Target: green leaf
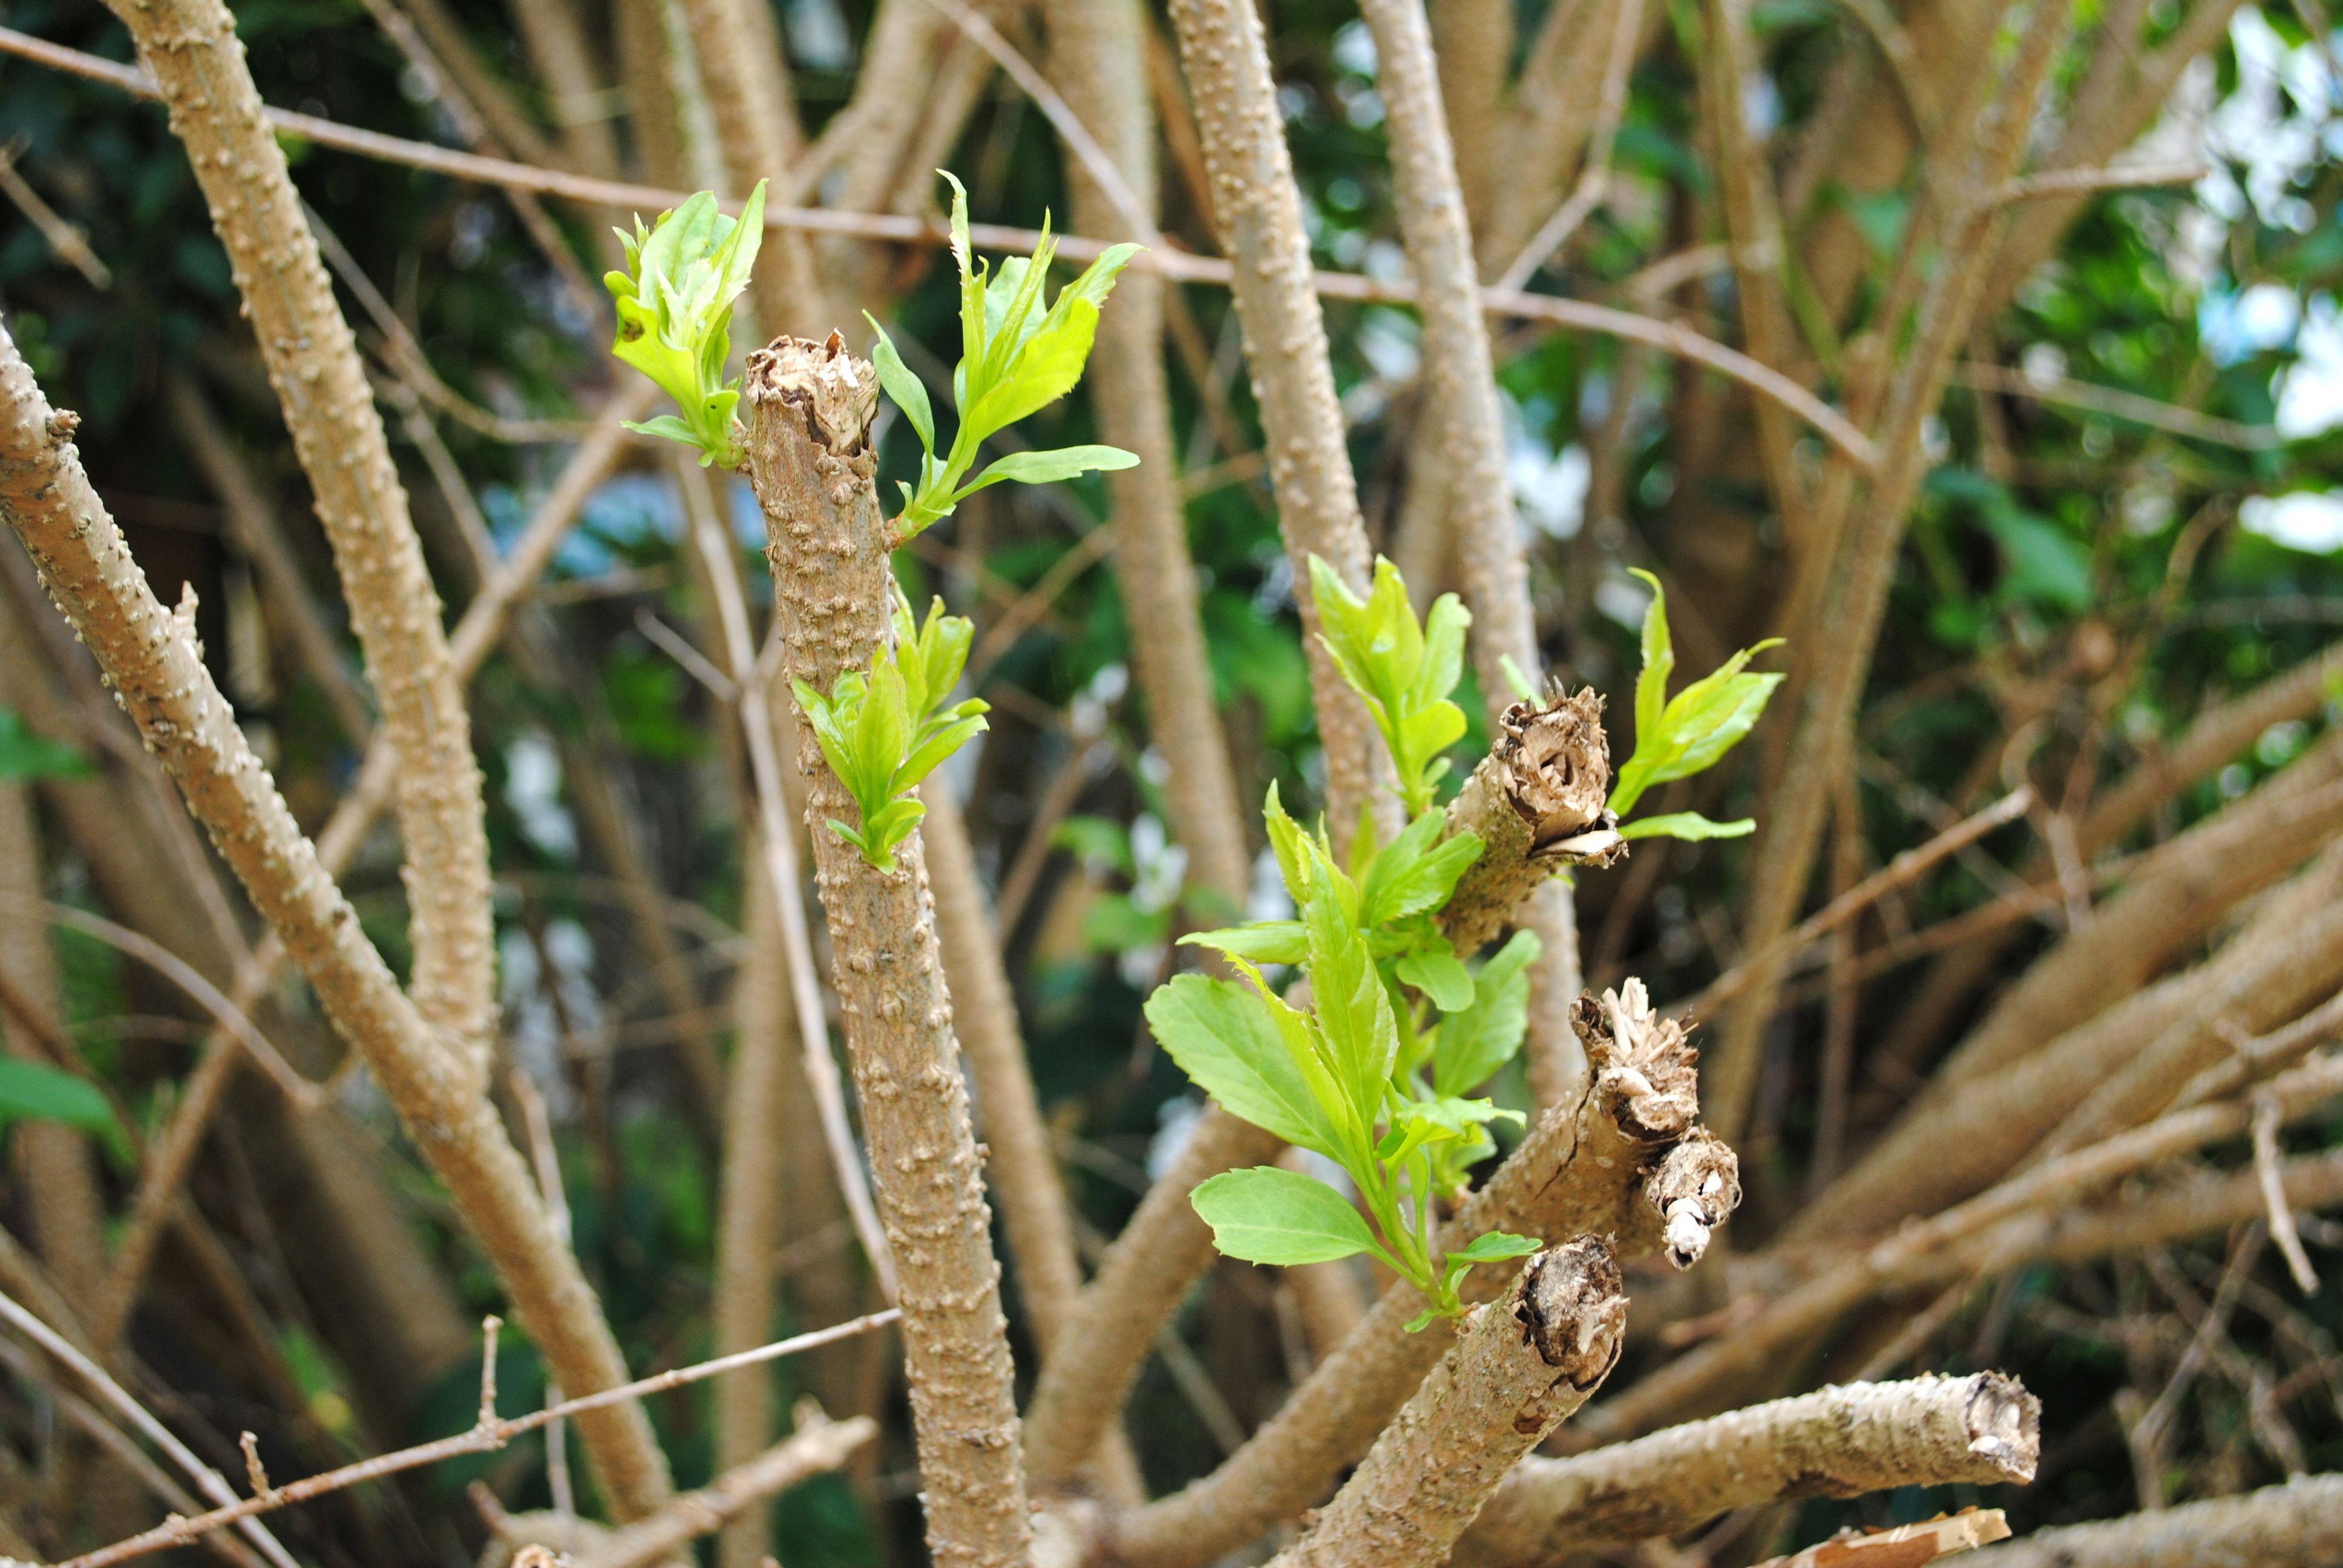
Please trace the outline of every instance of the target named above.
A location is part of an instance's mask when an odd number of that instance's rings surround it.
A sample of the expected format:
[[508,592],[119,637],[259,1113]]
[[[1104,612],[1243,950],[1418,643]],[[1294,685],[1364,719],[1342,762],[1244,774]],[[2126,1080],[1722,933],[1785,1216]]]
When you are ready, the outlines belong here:
[[1310,564],[1312,601],[1319,619],[1320,639],[1347,682],[1362,695],[1392,757],[1403,800],[1412,817],[1433,804],[1435,784],[1445,769],[1442,753],[1466,732],[1464,714],[1448,697],[1461,675],[1464,635],[1471,615],[1453,595],[1441,596],[1423,625],[1417,624],[1401,576],[1387,559],[1378,558],[1367,597],[1355,596],[1326,562],[1313,556]]
[[932,407],[923,383],[904,363],[887,331],[866,310],[865,315],[877,335],[871,356],[882,388],[903,413],[930,456],[934,449],[934,431]]
[[1224,1255],[1252,1262],[1290,1266],[1332,1261],[1363,1252],[1382,1253],[1363,1219],[1339,1192],[1312,1178],[1273,1167],[1258,1167],[1223,1172],[1200,1184],[1192,1194],[1192,1205],[1213,1230],[1215,1246]]
[[1188,973],[1175,978],[1151,994],[1143,1010],[1155,1038],[1187,1075],[1231,1113],[1292,1143],[1332,1155],[1338,1141],[1292,1057],[1271,1001],[1252,991],[1224,980]]
[[84,755],[70,745],[51,740],[33,731],[15,710],[0,707],[0,781],[30,780],[49,778],[78,778],[92,775],[96,769]]
[[1632,820],[1620,825],[1618,831],[1623,839],[1633,839],[1658,837],[1667,837],[1690,841],[1739,838],[1754,832],[1754,819],[1743,819],[1726,822],[1713,821],[1695,812],[1685,811]]
[[1534,1255],[1544,1244],[1538,1240],[1505,1232],[1492,1231],[1483,1234],[1465,1246],[1446,1253],[1443,1265],[1443,1284],[1451,1289],[1463,1273],[1475,1264],[1502,1261]]
[[[1779,644],[1779,639],[1770,639],[1734,654],[1720,668],[1686,688],[1667,701],[1651,728],[1639,734],[1634,753],[1619,773],[1609,803],[1614,812],[1624,817],[1647,789],[1657,784],[1694,775],[1709,768],[1752,729],[1784,677],[1775,673],[1747,674],[1743,668],[1756,654]],[[1649,695],[1639,679],[1638,705],[1641,711]]]
[[1011,480],[1029,484],[1059,483],[1087,472],[1128,469],[1141,461],[1135,454],[1110,446],[1088,445],[1044,451],[1024,451],[1006,455],[988,466],[976,479],[952,494],[954,502],[996,483]]
[[127,1142],[106,1097],[94,1084],[71,1073],[48,1065],[11,1058],[0,1058],[0,1124],[26,1120],[58,1123],[93,1133],[127,1159]]
[[1661,724],[1667,682],[1675,662],[1665,612],[1664,589],[1654,573],[1630,568],[1630,574],[1646,582],[1654,593],[1643,620],[1640,640],[1642,665],[1635,689],[1636,746],[1639,752],[1648,741],[1656,741]]
[[1308,953],[1303,926],[1298,920],[1254,921],[1245,926],[1188,934],[1180,939],[1181,944],[1204,947],[1257,964],[1295,965],[1305,961]]
[[1444,1018],[1436,1034],[1433,1059],[1433,1088],[1441,1095],[1459,1095],[1484,1082],[1517,1053],[1527,1028],[1528,970],[1543,950],[1534,931],[1518,930],[1478,971],[1471,1005]]
[[1420,950],[1404,954],[1395,964],[1396,978],[1423,992],[1443,1013],[1453,1013],[1469,1007],[1476,995],[1473,977],[1443,943],[1439,950]]
[[1535,685],[1509,654],[1500,654],[1500,667],[1509,686],[1520,700],[1534,704],[1539,701],[1539,694]]
[[1363,885],[1361,923],[1373,928],[1440,908],[1446,902],[1459,879],[1479,858],[1484,845],[1478,836],[1466,830],[1441,839],[1446,823],[1442,813],[1427,810],[1376,856]]

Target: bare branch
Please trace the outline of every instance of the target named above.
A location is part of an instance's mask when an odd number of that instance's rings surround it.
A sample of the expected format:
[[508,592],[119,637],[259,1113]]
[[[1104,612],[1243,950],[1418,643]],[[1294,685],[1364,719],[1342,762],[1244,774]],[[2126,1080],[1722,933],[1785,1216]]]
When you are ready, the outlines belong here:
[[1455,1568],[1507,1568],[1515,1563],[1549,1561],[1604,1543],[1679,1534],[1735,1509],[1810,1496],[1848,1497],[1909,1485],[2029,1482],[2038,1459],[2040,1403],[2012,1378],[1990,1373],[1836,1387],[1749,1408],[1566,1459],[1529,1458],[1511,1474],[1455,1549]]
[[2217,1563],[2251,1564],[2253,1568],[2318,1568],[2343,1554],[2343,1475],[2321,1474],[2236,1496],[2209,1500],[2108,1522],[2049,1529],[1994,1549],[1981,1563],[1995,1568],[2199,1568]]

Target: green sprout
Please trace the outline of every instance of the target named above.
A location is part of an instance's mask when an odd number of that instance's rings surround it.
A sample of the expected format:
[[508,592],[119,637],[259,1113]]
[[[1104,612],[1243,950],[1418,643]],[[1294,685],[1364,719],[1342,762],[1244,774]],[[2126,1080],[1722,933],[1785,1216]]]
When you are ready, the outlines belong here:
[[646,228],[638,216],[633,234],[615,229],[625,250],[627,268],[606,273],[604,282],[616,301],[618,323],[613,356],[639,370],[672,398],[683,412],[625,425],[630,430],[677,440],[699,449],[701,464],[737,467],[742,459],[732,415],[740,395],[737,377],[726,379],[733,306],[749,280],[762,237],[765,184],[759,181],[737,220],[719,212],[713,193],[702,190]]
[[892,617],[894,643],[876,649],[869,673],[843,672],[827,699],[803,680],[792,680],[793,694],[807,715],[825,759],[854,799],[862,823],[859,829],[832,818],[828,827],[873,867],[888,872],[896,869],[895,852],[926,814],[914,791],[922,780],[970,738],[986,729],[987,703],[976,699],[945,704],[966,664],[974,628],[968,619],[946,615],[940,599],[932,601],[924,622],[914,627],[909,605],[897,589]]
[[1046,276],[1057,246],[1046,227],[1032,256],[1007,258],[993,271],[972,256],[965,191],[950,173],[939,171],[952,188],[951,249],[959,273],[962,357],[952,382],[960,424],[948,452],[938,457],[934,417],[926,389],[874,317],[866,317],[878,335],[872,356],[881,385],[915,430],[924,449],[918,485],[901,485],[906,506],[893,526],[896,543],[905,542],[952,511],[969,495],[1007,479],[1037,484],[1061,481],[1088,471],[1127,468],[1139,463],[1136,455],[1114,447],[1093,445],[1004,455],[964,484],[983,441],[1064,396],[1077,384],[1092,347],[1099,316],[1120,272],[1142,246],[1123,243],[1108,248],[1051,301],[1046,298]]
[[1754,831],[1754,819],[1715,822],[1695,812],[1677,812],[1630,821],[1624,819],[1651,787],[1708,769],[1752,729],[1785,676],[1777,673],[1745,673],[1744,667],[1758,653],[1779,645],[1781,638],[1767,639],[1735,654],[1719,668],[1668,699],[1665,685],[1675,665],[1662,586],[1652,573],[1635,571],[1654,589],[1641,632],[1642,666],[1635,690],[1636,743],[1634,753],[1618,772],[1608,805],[1622,821],[1618,831],[1627,839],[1662,836],[1691,840],[1741,837]]
[[[1461,1195],[1471,1166],[1495,1150],[1488,1124],[1521,1116],[1468,1094],[1518,1052],[1526,1028],[1528,967],[1539,951],[1538,938],[1521,931],[1475,974],[1458,961],[1429,920],[1483,846],[1470,833],[1439,839],[1440,815],[1428,811],[1353,877],[1339,865],[1322,830],[1309,834],[1284,813],[1272,788],[1264,810],[1273,848],[1302,918],[1182,939],[1227,953],[1243,984],[1188,973],[1158,989],[1144,1010],[1156,1038],[1187,1074],[1231,1112],[1338,1165],[1356,1188],[1366,1214],[1322,1181],[1272,1166],[1227,1171],[1198,1186],[1191,1200],[1223,1253],[1254,1262],[1293,1265],[1368,1252],[1419,1289],[1428,1306],[1410,1329],[1463,1312],[1457,1283],[1473,1264],[1529,1255],[1540,1242],[1500,1231],[1436,1258],[1433,1249],[1436,1204]],[[1272,988],[1255,961],[1305,963],[1313,998],[1308,1012],[1289,1004]]]
[[1443,753],[1466,733],[1465,715],[1448,696],[1459,678],[1470,615],[1453,593],[1441,596],[1419,626],[1401,575],[1388,559],[1378,557],[1369,594],[1363,600],[1354,596],[1331,566],[1313,554],[1309,566],[1322,641],[1345,679],[1363,698],[1394,765],[1403,800],[1412,819],[1428,809],[1450,764]]

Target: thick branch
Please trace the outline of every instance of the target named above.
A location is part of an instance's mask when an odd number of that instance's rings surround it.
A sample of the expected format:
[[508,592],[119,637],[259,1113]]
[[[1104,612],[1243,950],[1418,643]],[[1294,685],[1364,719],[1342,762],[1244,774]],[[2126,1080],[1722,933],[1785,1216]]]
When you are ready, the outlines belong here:
[[1623,1345],[1627,1303],[1615,1258],[1606,1242],[1588,1237],[1535,1255],[1505,1296],[1473,1310],[1455,1343],[1381,1435],[1350,1480],[1299,1541],[1272,1560],[1274,1568],[1438,1568],[1513,1465],[1584,1403],[1614,1366]]
[[[133,720],[345,1037],[360,1052],[487,1253],[557,1379],[568,1390],[590,1392],[625,1381],[624,1361],[574,1257],[552,1229],[529,1174],[466,1063],[453,1055],[396,982],[234,721],[193,640],[191,596],[176,614],[160,606],[88,481],[70,439],[77,417],[50,408],[10,339],[0,333],[0,514],[25,542],[57,605],[97,658]],[[581,1418],[580,1428],[615,1510],[630,1518],[658,1506],[669,1493],[665,1461],[639,1407]]]
[[1494,744],[1447,808],[1448,832],[1476,832],[1485,846],[1478,860],[1464,873],[1440,915],[1442,928],[1461,951],[1475,950],[1501,930],[1543,883],[1566,866],[1582,863],[1607,864],[1623,846],[1605,805],[1612,784],[1608,744],[1601,720],[1603,699],[1590,689],[1539,705],[1515,702],[1496,714]]
[[1833,1387],[1661,1432],[1645,1438],[1565,1459],[1530,1458],[1510,1475],[1455,1550],[1455,1568],[1499,1568],[1554,1560],[1598,1544],[1678,1534],[1735,1509],[1815,1496],[1845,1497],[1910,1485],[2020,1483],[2032,1480],[2039,1452],[2039,1402],[2012,1378],[1991,1373]]
[[234,31],[234,21],[220,0],[121,0],[116,7],[155,78],[208,203],[330,543],[399,767],[397,796],[415,957],[412,981],[417,1010],[464,1059],[475,1087],[483,1081],[495,1011],[494,940],[480,780],[461,689],[440,623],[440,611],[358,354]]
[[2323,1473],[2246,1493],[2107,1522],[2051,1529],[1990,1549],[1976,1560],[1980,1568],[2321,1568],[2343,1557],[2343,1475]]
[[[1696,1105],[1694,1053],[1676,1026],[1651,1015],[1638,983],[1627,994],[1580,1004],[1581,1040],[1592,1070],[1580,1099],[1547,1111],[1518,1149],[1441,1232],[1443,1250],[1495,1229],[1540,1237],[1608,1235],[1624,1261],[1664,1249],[1676,1267],[1689,1267],[1740,1200],[1737,1165],[1730,1150],[1691,1124]],[[1104,1554],[1132,1568],[1186,1568],[1241,1545],[1270,1525],[1307,1507],[1363,1450],[1454,1340],[1453,1329],[1440,1322],[1412,1335],[1403,1326],[1421,1310],[1421,1297],[1403,1283],[1387,1291],[1363,1324],[1219,1470],[1174,1495],[1105,1524]],[[1462,1282],[1468,1305],[1493,1300],[1502,1278],[1478,1270]]]
[[[1354,591],[1364,592],[1370,563],[1320,302],[1312,286],[1310,251],[1261,18],[1250,0],[1173,0],[1171,9],[1211,176],[1215,223],[1232,248],[1232,288],[1263,424],[1281,526],[1298,583],[1308,583],[1307,557],[1323,558]],[[1379,764],[1376,737],[1362,700],[1345,684],[1319,639],[1317,607],[1306,592],[1298,594],[1316,714],[1327,759],[1327,819],[1339,847],[1346,844],[1364,809],[1382,810],[1394,803],[1374,788]]]
[[[856,809],[799,712],[798,757],[805,773],[817,873],[835,953],[834,971],[884,1226],[899,1271],[906,1356],[930,1552],[945,1568],[1007,1568],[1028,1556],[1031,1537],[1009,1351],[979,1151],[971,1130],[922,853],[917,835],[900,848],[895,869],[877,870],[826,828],[827,819],[854,820]],[[867,422],[878,391],[875,372],[833,336],[826,346],[786,337],[751,357],[746,377],[749,469],[765,512],[788,676],[827,692],[847,670],[863,670],[890,637],[890,535],[880,513]]]

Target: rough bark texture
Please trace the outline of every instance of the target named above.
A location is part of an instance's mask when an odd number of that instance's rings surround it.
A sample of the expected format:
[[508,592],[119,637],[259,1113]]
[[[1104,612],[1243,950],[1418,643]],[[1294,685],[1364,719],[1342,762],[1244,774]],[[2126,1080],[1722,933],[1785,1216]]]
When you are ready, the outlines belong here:
[[390,741],[397,754],[399,817],[411,916],[414,1004],[435,1031],[443,1031],[477,1084],[483,1083],[494,1014],[494,943],[480,779],[461,689],[440,624],[440,610],[353,337],[338,307],[277,139],[267,125],[228,11],[218,0],[120,0],[116,7],[155,78],[206,196],[332,548]]
[[1979,1568],[2325,1568],[2343,1558],[2343,1475],[2321,1474],[2232,1497],[2216,1499],[2107,1522],[2047,1530],[1988,1549],[1974,1560]]
[[1611,1247],[1589,1237],[1534,1255],[1504,1297],[1473,1309],[1456,1342],[1378,1439],[1355,1473],[1300,1539],[1272,1561],[1286,1568],[1437,1568],[1515,1463],[1580,1407],[1616,1364],[1624,1338],[1628,1302]]
[[[447,1187],[563,1388],[588,1393],[627,1381],[623,1360],[590,1287],[546,1214],[531,1177],[466,1062],[449,1050],[398,986],[247,744],[203,663],[192,636],[192,597],[175,613],[158,603],[89,483],[70,440],[76,417],[50,409],[13,343],[0,332],[0,512],[31,553],[54,599],[98,660],[135,724],[347,1040],[361,1052],[418,1148]],[[582,1415],[578,1423],[614,1513],[629,1519],[656,1508],[671,1493],[666,1466],[641,1407],[631,1403]]]
[[1081,1282],[1067,1201],[1027,1062],[1015,1007],[960,810],[948,781],[934,779],[920,791],[929,809],[920,832],[935,891],[935,915],[960,1039],[981,1104],[988,1166],[1018,1271],[1020,1293],[1043,1360],[1054,1352]]
[[[1139,679],[1150,709],[1149,733],[1170,767],[1164,789],[1174,833],[1188,851],[1190,880],[1241,913],[1251,878],[1246,820],[1213,695],[1214,684],[1199,616],[1200,589],[1187,541],[1163,358],[1163,282],[1152,273],[1134,268],[1119,279],[1111,308],[1102,313],[1089,371],[1101,439],[1138,454],[1141,463],[1110,476],[1116,578],[1125,602]],[[1145,16],[1135,0],[1051,0],[1047,8],[1052,79],[1071,108],[1150,212],[1156,206],[1157,184],[1145,64]],[[1091,235],[1119,232],[1125,221],[1078,158],[1067,160],[1076,231]]]
[[1679,1534],[1734,1509],[1816,1496],[1845,1497],[1910,1485],[2020,1483],[2032,1480],[2039,1452],[2039,1402],[2012,1378],[1990,1373],[1835,1387],[1746,1409],[1567,1459],[1529,1458],[1509,1476],[1453,1553],[1454,1568],[1505,1568],[1553,1561],[1599,1544]]
[[1612,785],[1608,745],[1602,723],[1603,699],[1590,689],[1539,705],[1515,701],[1495,716],[1493,746],[1448,806],[1447,830],[1476,832],[1485,846],[1478,860],[1463,875],[1439,917],[1443,930],[1461,952],[1476,950],[1505,927],[1541,885],[1567,865],[1608,863],[1623,850],[1605,804]]
[[[696,51],[699,72],[717,127],[727,178],[736,196],[745,197],[760,178],[781,184],[804,147],[793,109],[794,96],[768,7],[759,0],[680,0],[693,36],[701,45]],[[838,326],[814,276],[810,248],[801,232],[767,230],[750,286],[759,324],[765,333],[815,333]]]
[[[920,838],[900,846],[893,871],[879,871],[822,825],[829,819],[856,820],[855,804],[827,764],[801,712],[796,728],[820,889],[831,936],[835,979],[885,1231],[900,1270],[904,1342],[930,1553],[948,1568],[1005,1568],[1028,1557],[1031,1537],[1010,1358],[979,1151],[973,1137]],[[833,337],[827,345],[784,337],[751,357],[745,379],[749,470],[766,516],[788,675],[827,692],[847,670],[864,670],[890,632],[890,538],[880,512],[867,424],[877,396],[876,372]]]
[[[1420,394],[1445,437],[1447,526],[1456,536],[1473,620],[1472,654],[1492,729],[1503,731],[1512,707],[1506,663],[1534,684],[1544,671],[1519,520],[1515,513],[1488,329],[1480,299],[1472,231],[1423,0],[1365,0],[1362,9],[1377,42],[1380,85],[1388,109],[1393,181],[1402,234],[1417,287],[1423,327]],[[1541,941],[1526,1049],[1534,1102],[1558,1104],[1584,1068],[1564,1021],[1564,1010],[1581,987],[1575,924],[1567,885],[1542,883],[1511,914]]]
[[[1845,527],[1835,527],[1828,504],[1820,508],[1811,558],[1827,596],[1796,594],[1796,603],[1831,604],[1833,628],[1808,679],[1794,682],[1795,711],[1785,738],[1787,762],[1761,829],[1743,934],[1745,946],[1764,952],[1795,923],[1850,736],[1850,727],[1885,608],[1909,508],[1930,463],[1923,448],[1923,424],[1936,407],[1955,346],[1966,339],[2001,231],[1996,217],[1966,206],[2008,177],[2018,164],[2041,90],[2067,34],[2070,0],[2036,0],[1990,108],[1977,117],[1974,146],[1961,162],[1946,243],[1948,260],[1926,284],[1913,339],[1902,354],[1873,432],[1882,463],[1863,485],[1857,510],[1852,472],[1836,475]],[[1782,961],[1770,961],[1724,1022],[1710,1058],[1709,1116],[1725,1138],[1738,1137],[1750,1110],[1761,1063],[1763,1037],[1781,992]]]
[[[1312,287],[1311,256],[1260,15],[1250,0],[1174,0],[1171,10],[1211,176],[1214,218],[1234,264],[1232,299],[1242,324],[1256,401],[1261,409],[1281,526],[1298,584],[1308,584],[1307,557],[1321,556],[1355,592],[1364,592],[1370,563],[1320,302]],[[1382,811],[1395,802],[1377,793],[1378,741],[1363,704],[1341,678],[1318,637],[1317,609],[1306,589],[1298,593],[1316,715],[1327,758],[1328,823],[1339,848],[1346,844],[1363,807]]]
[[[1441,1232],[1443,1250],[1494,1229],[1544,1237],[1611,1236],[1623,1261],[1665,1249],[1677,1267],[1688,1266],[1740,1200],[1737,1167],[1731,1151],[1692,1126],[1697,1088],[1693,1054],[1678,1029],[1615,996],[1603,1019],[1581,1032],[1592,1071],[1578,1101],[1545,1111],[1520,1147]],[[1439,1322],[1411,1336],[1403,1326],[1421,1310],[1421,1297],[1408,1285],[1393,1285],[1356,1331],[1218,1471],[1173,1495],[1104,1523],[1103,1553],[1133,1568],[1187,1568],[1240,1546],[1267,1527],[1311,1504],[1366,1446],[1454,1340],[1453,1328]],[[1468,1273],[1461,1288],[1468,1305],[1493,1300],[1503,1278],[1485,1270]],[[1614,1036],[1611,1017],[1629,1020]]]
[[1037,1487],[1065,1487],[1073,1481],[1120,1413],[1159,1328],[1212,1257],[1212,1231],[1195,1215],[1189,1198],[1195,1186],[1220,1171],[1269,1162],[1280,1147],[1277,1138],[1210,1105],[1171,1170],[1151,1184],[1139,1209],[1103,1258],[1064,1326],[1057,1353],[1045,1362],[1030,1407],[1028,1460]]

